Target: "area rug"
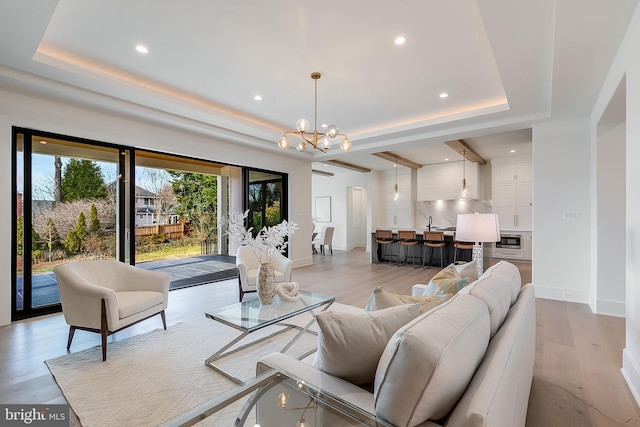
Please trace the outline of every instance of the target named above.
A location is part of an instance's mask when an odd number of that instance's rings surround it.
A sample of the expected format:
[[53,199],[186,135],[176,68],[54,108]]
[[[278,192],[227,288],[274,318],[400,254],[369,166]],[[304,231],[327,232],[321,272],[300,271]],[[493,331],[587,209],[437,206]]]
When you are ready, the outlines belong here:
[[[108,343],[108,360],[102,363],[100,346],[45,361],[67,401],[83,426],[157,426],[169,423],[201,404],[236,386],[232,381],[204,365],[204,360],[238,335],[239,331],[204,317],[193,321],[170,326],[166,331],[161,329],[137,336]],[[219,365],[239,378],[245,380],[255,377],[256,362],[262,356],[281,349],[296,334],[293,329],[221,360]],[[310,334],[306,334],[286,353],[295,356],[314,349],[317,345],[317,338]],[[271,326],[249,334],[248,340],[255,340],[272,332],[280,326]],[[312,317],[307,313],[288,320],[303,326]],[[331,310],[350,310],[349,306],[333,304]],[[216,421],[224,425],[223,420],[216,416]],[[234,417],[234,412],[230,411],[227,416]]]

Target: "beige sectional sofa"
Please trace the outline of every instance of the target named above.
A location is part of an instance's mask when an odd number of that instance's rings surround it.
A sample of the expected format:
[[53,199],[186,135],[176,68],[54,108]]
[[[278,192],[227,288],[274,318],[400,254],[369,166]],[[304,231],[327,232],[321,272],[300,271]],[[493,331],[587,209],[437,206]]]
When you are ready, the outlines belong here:
[[[514,427],[525,425],[535,354],[535,302],[531,283],[521,287],[521,278],[517,267],[502,260],[452,298],[415,318],[394,332],[382,350],[382,354],[376,366],[372,386],[360,387],[314,366],[324,366],[316,360],[323,355],[319,349],[317,359],[299,361],[279,353],[270,354],[259,361],[257,368],[258,374],[272,367],[277,367],[325,390],[393,425],[400,426],[469,426]],[[345,332],[343,345],[348,345],[349,334]],[[421,284],[415,286],[412,293],[419,293]],[[359,352],[354,349],[354,358]],[[352,359],[344,363],[355,363]],[[358,323],[349,321],[349,325]]]

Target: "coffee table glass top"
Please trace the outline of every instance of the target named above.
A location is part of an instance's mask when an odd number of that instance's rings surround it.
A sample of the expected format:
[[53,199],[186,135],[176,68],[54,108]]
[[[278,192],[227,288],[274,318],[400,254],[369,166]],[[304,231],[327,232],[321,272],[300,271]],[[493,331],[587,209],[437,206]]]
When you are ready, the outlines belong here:
[[259,299],[254,299],[237,303],[211,310],[205,312],[206,317],[216,320],[229,326],[249,332],[256,330],[313,309],[333,303],[335,297],[325,295],[301,290],[299,291],[300,297],[297,301],[291,302],[282,301],[277,295],[272,304],[265,305],[260,303]]
[[173,427],[183,427],[192,426],[206,419],[216,419],[214,425],[220,425],[242,427],[269,426],[306,426],[310,427],[329,426],[351,426],[392,427],[391,425],[346,400],[316,386],[300,379],[280,369],[272,369],[259,375],[253,379],[208,401],[191,411],[184,414],[169,425]]

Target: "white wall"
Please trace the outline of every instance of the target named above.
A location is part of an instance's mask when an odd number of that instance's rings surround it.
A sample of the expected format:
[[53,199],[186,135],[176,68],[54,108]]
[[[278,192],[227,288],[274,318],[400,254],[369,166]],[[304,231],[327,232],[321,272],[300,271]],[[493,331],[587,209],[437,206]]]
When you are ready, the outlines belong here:
[[[256,152],[254,148],[243,148],[236,143],[230,143],[189,132],[166,128],[159,125],[101,112],[95,112],[88,109],[50,101],[46,99],[0,90],[0,168],[4,185],[0,186],[0,196],[5,202],[0,209],[5,219],[12,216],[10,200],[12,196],[11,179],[11,160],[14,155],[11,149],[11,126],[17,126],[128,146],[151,149],[174,154],[180,154],[237,165],[242,165],[289,173],[289,219],[300,223],[300,230],[291,238],[290,255],[296,266],[311,264],[309,238],[312,225],[302,223],[301,218],[311,218],[311,162],[288,156],[274,146],[273,150],[261,152],[259,156],[247,154]],[[3,221],[0,225],[0,237],[3,243],[0,247],[0,325],[10,324],[11,290],[11,226],[9,221]],[[149,110],[149,116],[153,116],[153,112]]]
[[598,135],[596,143],[596,185],[597,192],[595,237],[594,242],[596,253],[596,262],[592,263],[595,268],[596,281],[592,286],[592,298],[591,305],[596,313],[624,317],[625,313],[625,259],[623,255],[626,241],[625,234],[625,147],[626,129],[624,123],[612,129]]
[[626,278],[626,338],[621,371],[639,406],[640,404],[640,190],[640,122],[640,57],[637,53],[640,48],[640,8],[637,7],[629,25],[627,32],[610,69],[592,113],[592,126],[596,126],[607,107],[621,81],[626,80],[626,201],[626,214],[625,218],[626,230],[626,245],[623,253],[626,258],[625,274]]
[[534,233],[533,242],[532,280],[537,297],[566,300],[584,303],[589,303],[591,278],[589,269],[591,240],[590,213],[590,135],[588,118],[559,121],[548,121],[533,125],[533,229]]
[[[356,186],[364,188],[366,192],[367,208],[367,222],[366,229],[369,234],[371,230],[371,216],[372,196],[374,192],[372,189],[372,173],[350,172],[345,173],[340,173],[330,177],[312,174],[312,189],[313,201],[316,197],[327,196],[331,196],[331,223],[320,222],[316,223],[316,228],[318,229],[324,226],[331,226],[335,227],[333,239],[333,248],[341,250],[353,249],[348,242],[347,229],[348,224],[347,205],[347,188]],[[370,239],[367,239],[367,246],[366,250],[370,252]],[[314,215],[309,215],[310,221]]]

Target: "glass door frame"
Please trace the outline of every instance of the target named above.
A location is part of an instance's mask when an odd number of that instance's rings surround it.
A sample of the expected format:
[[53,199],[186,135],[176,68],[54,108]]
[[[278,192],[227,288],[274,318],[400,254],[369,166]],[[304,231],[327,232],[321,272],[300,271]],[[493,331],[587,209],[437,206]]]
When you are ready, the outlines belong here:
[[[12,251],[11,260],[12,264],[11,275],[11,320],[15,321],[61,311],[61,303],[32,307],[32,286],[33,278],[31,269],[32,257],[32,220],[33,216],[32,159],[32,144],[34,137],[51,138],[92,146],[108,147],[119,151],[119,160],[118,164],[121,172],[126,160],[123,154],[129,153],[130,168],[135,160],[133,148],[43,131],[13,126],[12,131],[12,207],[11,222],[12,230],[11,237]],[[17,269],[18,255],[16,250],[17,246],[17,187],[18,183],[17,176],[18,166],[17,161],[18,135],[23,137],[22,145],[23,163],[23,195],[22,199],[23,233],[23,270],[22,274],[23,286],[23,308],[18,311],[17,302]],[[118,210],[122,218],[126,218],[127,206],[133,206],[134,190],[135,183],[133,179],[124,179],[124,174],[119,171],[117,196]],[[123,262],[125,258],[126,232],[126,220],[117,221],[119,244],[116,251],[116,259]],[[125,187],[129,183],[129,202],[125,203],[124,195],[126,194]],[[131,254],[134,241],[129,238],[129,250]],[[135,262],[132,256],[131,262]]]
[[[280,207],[280,219],[289,221],[288,214],[288,174],[286,173],[268,170],[247,167],[243,167],[243,205],[243,212],[250,209],[250,172],[256,172],[274,175],[280,177],[281,186]],[[249,219],[251,216],[251,211],[246,221],[245,226],[252,226]],[[261,230],[254,230],[257,232]]]

